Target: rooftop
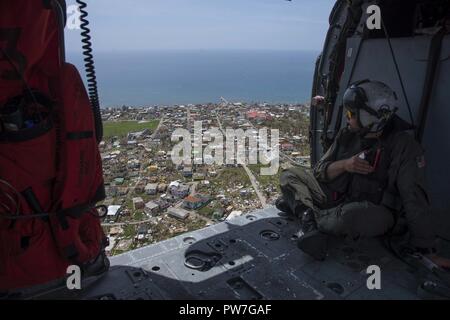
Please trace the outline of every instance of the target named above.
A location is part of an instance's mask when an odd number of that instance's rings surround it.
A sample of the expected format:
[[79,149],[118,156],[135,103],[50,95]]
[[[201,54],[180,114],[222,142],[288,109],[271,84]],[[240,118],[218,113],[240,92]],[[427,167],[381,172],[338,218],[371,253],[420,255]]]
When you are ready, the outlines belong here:
[[110,216],[115,216],[117,214],[121,207],[120,205],[110,205],[109,207],[108,205],[108,210],[107,215]]
[[189,196],[191,195],[187,196],[188,197],[184,198],[184,201],[189,202],[199,202],[202,200],[194,196]]

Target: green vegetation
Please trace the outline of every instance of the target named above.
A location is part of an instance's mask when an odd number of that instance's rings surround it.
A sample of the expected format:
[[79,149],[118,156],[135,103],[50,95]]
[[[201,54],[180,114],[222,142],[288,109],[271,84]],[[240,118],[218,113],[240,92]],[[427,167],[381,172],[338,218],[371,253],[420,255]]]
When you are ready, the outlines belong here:
[[[265,127],[273,129],[278,129],[284,135],[291,137],[295,135],[302,135],[307,137],[309,133],[310,120],[308,116],[298,112],[289,112],[286,117],[270,120],[265,121],[261,123],[261,127]],[[304,143],[295,143],[294,145],[295,151],[299,152],[303,155],[309,155],[310,151],[309,143],[302,142]]]
[[278,129],[285,134],[292,136],[293,135],[299,135],[301,134],[307,136],[309,131],[310,120],[308,116],[298,112],[289,112],[286,116],[282,118],[263,121],[261,124],[261,127],[267,127],[273,129]]
[[112,250],[111,254],[112,256],[121,254],[126,252],[129,250],[123,250],[116,249]]
[[125,203],[125,207],[129,209],[130,211],[133,210],[133,202],[131,198],[128,198]]
[[[206,222],[204,220],[198,219],[193,219],[191,220],[189,219],[186,224],[186,226],[188,230],[188,232],[191,231],[200,229],[205,227],[206,226]],[[175,233],[174,237],[175,236],[183,233]]]
[[137,211],[139,212],[135,212],[134,215],[134,220],[137,221],[141,221],[145,219],[143,218],[147,218],[146,217],[143,212]]
[[263,167],[269,167],[259,164],[256,164],[252,165],[248,165],[249,168],[253,173],[257,179],[263,189],[269,186],[273,186],[277,188],[279,191],[279,181],[282,170],[280,166],[278,172],[274,175],[260,175],[260,169]]
[[208,206],[206,206],[197,210],[198,213],[206,217],[211,218],[213,213],[214,213],[215,209]]
[[242,185],[246,187],[251,185],[250,181],[245,171],[242,167],[239,167],[235,168],[226,168],[220,171],[218,177],[214,179],[214,182],[217,182],[224,186]]
[[124,232],[123,234],[124,238],[129,239],[134,238],[134,237],[136,234],[135,226],[133,225],[127,225],[123,227]]
[[142,123],[138,123],[138,121],[109,121],[104,123],[103,126],[104,134],[104,138],[107,138],[115,136],[124,137],[130,132],[136,131],[140,131],[146,129],[155,130],[159,123],[159,120],[151,120],[148,122]]
[[[264,166],[260,164],[250,164],[246,166],[249,168],[255,175],[255,173],[259,173],[260,168]],[[266,166],[267,168],[269,165]]]

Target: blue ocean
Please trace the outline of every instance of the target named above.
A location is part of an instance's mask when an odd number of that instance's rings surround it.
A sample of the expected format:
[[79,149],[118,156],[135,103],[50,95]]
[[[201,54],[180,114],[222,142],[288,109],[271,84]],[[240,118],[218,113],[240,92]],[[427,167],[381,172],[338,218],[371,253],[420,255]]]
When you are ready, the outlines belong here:
[[[233,51],[160,51],[138,52],[94,52],[100,99],[102,107],[129,105],[140,106],[209,103],[219,103],[221,96],[232,102],[302,103],[308,100],[311,93],[314,67],[318,52],[292,51]],[[83,77],[85,73],[81,53],[68,53],[66,59],[78,67]]]

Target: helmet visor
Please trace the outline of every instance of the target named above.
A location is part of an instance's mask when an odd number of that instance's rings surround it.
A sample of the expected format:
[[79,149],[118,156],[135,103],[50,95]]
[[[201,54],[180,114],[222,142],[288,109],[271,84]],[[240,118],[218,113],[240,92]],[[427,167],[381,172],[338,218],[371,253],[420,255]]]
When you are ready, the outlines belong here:
[[345,109],[353,113],[354,114],[356,114],[358,109],[361,109],[364,105],[365,104],[362,97],[361,96],[360,92],[358,92],[358,88],[353,87],[349,87],[351,88],[347,89],[344,95],[343,100],[343,105]]

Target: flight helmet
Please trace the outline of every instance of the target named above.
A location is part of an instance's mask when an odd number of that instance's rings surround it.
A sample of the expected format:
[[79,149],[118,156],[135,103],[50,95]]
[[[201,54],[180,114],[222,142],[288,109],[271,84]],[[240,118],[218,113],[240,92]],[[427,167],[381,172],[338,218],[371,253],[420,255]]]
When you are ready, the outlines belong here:
[[348,116],[356,116],[358,123],[361,128],[361,133],[378,133],[382,131],[392,118],[395,113],[398,109],[397,105],[398,101],[396,94],[391,88],[384,83],[379,81],[373,81],[366,79],[354,83],[345,91],[343,99],[343,105],[347,112]]

